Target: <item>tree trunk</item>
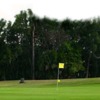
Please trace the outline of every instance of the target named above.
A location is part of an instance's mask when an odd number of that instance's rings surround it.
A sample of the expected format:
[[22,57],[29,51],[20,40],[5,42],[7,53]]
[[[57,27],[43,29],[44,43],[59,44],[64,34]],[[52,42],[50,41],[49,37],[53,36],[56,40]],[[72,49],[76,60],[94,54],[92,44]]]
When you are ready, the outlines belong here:
[[89,76],[89,71],[90,63],[91,53],[89,53],[89,55],[87,65],[86,76],[87,79]]
[[35,31],[35,26],[33,24],[32,31],[32,79],[35,79],[35,37],[34,39]]

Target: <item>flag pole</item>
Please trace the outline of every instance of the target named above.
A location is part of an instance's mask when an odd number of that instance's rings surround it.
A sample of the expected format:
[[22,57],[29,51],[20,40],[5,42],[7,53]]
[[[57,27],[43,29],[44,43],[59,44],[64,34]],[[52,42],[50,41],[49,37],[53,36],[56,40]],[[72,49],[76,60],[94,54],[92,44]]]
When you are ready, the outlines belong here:
[[59,63],[58,67],[57,80],[57,88],[58,90],[58,86],[60,81],[59,77],[59,73],[60,69],[63,69],[64,67],[64,63]]
[[59,91],[58,88],[60,80],[60,75],[59,77],[60,73],[60,69],[63,69],[64,67],[64,63],[59,63],[58,67],[57,71],[58,69],[57,76],[57,82],[56,91],[57,97],[59,95]]
[[58,86],[59,84],[58,85],[59,81],[59,68],[58,66],[58,70],[57,81],[57,88],[58,90]]

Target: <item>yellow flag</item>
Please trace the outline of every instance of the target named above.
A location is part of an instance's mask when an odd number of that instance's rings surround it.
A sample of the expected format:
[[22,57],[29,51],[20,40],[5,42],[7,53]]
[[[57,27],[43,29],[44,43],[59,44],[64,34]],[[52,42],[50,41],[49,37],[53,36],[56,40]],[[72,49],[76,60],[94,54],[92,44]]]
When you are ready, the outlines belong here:
[[59,68],[63,68],[62,69],[64,68],[64,63],[59,63]]

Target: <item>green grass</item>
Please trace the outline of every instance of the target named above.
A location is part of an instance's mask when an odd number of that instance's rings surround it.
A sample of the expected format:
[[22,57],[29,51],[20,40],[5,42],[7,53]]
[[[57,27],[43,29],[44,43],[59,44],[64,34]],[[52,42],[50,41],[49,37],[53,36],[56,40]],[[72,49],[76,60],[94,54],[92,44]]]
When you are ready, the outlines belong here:
[[59,87],[57,88],[56,84],[56,80],[46,80],[28,81],[28,80],[23,84],[19,84],[19,81],[1,81],[0,84],[0,100],[100,100],[100,78],[93,78],[89,79],[75,79],[61,80],[60,84],[59,82]]

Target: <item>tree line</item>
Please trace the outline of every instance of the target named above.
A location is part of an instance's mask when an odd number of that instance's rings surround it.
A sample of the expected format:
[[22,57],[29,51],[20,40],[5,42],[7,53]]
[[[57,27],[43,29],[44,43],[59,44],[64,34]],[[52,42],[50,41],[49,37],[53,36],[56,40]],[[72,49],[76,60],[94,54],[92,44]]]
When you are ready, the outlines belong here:
[[59,21],[55,19],[51,19],[44,17],[45,18],[40,18],[33,14],[33,13],[30,8],[26,11],[22,11],[18,14],[15,17],[15,21],[13,22],[9,21],[9,22],[3,19],[0,20],[0,80],[8,80],[21,79],[19,78],[23,77],[26,79],[56,79],[57,77],[58,62],[62,62],[65,64],[65,68],[61,70],[60,71],[60,78],[76,78],[95,77],[99,77],[100,75],[100,44],[100,18],[95,18],[91,20],[76,20],[66,19],[62,21]]

